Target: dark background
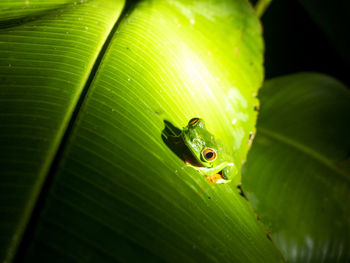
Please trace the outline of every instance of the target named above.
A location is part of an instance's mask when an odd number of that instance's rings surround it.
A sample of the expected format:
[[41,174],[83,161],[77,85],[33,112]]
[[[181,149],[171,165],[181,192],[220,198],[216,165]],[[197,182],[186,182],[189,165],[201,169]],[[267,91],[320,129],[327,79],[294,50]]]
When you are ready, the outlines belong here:
[[[335,42],[330,42],[326,31],[310,15],[310,10],[305,9],[303,5],[298,1],[294,0],[273,0],[261,18],[263,24],[265,47],[265,78],[268,79],[275,77],[298,72],[305,71],[321,72],[332,76],[340,80],[349,87],[350,85],[349,67],[344,56],[334,44]],[[337,17],[337,10],[332,12],[323,7],[323,10],[315,10],[328,18],[330,22],[334,21],[346,28],[350,28],[343,24]],[[340,12],[345,13],[344,8],[338,3],[338,8]],[[344,43],[346,36],[341,36],[339,40]],[[349,30],[342,34],[350,34]],[[339,13],[339,18],[343,15]],[[350,14],[346,19],[350,18]]]

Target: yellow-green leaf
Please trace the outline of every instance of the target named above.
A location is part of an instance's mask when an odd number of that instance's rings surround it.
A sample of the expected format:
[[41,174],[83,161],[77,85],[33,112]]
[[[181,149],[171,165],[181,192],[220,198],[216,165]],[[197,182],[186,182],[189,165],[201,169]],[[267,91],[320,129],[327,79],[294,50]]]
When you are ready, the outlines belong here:
[[[214,262],[281,262],[282,258],[279,252],[267,238],[249,204],[239,193],[236,185],[240,180],[240,175],[236,176],[231,184],[211,185],[205,177],[186,165],[163,141],[161,137],[165,119],[181,128],[193,117],[201,117],[206,121],[208,129],[227,146],[238,169],[244,161],[255,130],[257,100],[256,95],[263,78],[262,59],[263,46],[260,25],[254,11],[247,1],[141,1],[128,7],[114,27],[122,3],[92,0],[85,3],[69,4],[63,8],[52,11],[31,22],[25,21],[20,26],[27,28],[30,44],[24,46],[30,54],[28,60],[32,61],[45,45],[55,48],[71,44],[75,52],[69,50],[63,56],[55,64],[50,51],[38,71],[32,64],[30,73],[12,63],[1,72],[8,83],[13,83],[11,91],[4,85],[5,94],[28,101],[28,107],[8,101],[9,108],[19,110],[18,116],[5,119],[4,123],[11,128],[5,135],[13,133],[13,141],[2,141],[12,155],[11,159],[3,157],[6,151],[1,151],[6,171],[13,169],[15,176],[9,176],[15,188],[23,184],[29,191],[7,204],[11,208],[19,204],[23,206],[17,214],[7,214],[6,221],[17,219],[25,212],[26,218],[21,218],[22,228],[14,226],[13,230],[22,231],[30,213],[32,214],[16,259],[27,262]],[[109,39],[87,34],[92,30],[99,32],[94,17],[105,19],[105,36],[112,31]],[[90,24],[73,24],[67,17],[79,19],[75,12],[91,17]],[[105,42],[105,49],[79,44],[80,37],[87,42]],[[40,96],[50,97],[44,110],[35,103]],[[10,27],[1,31],[16,34],[25,34],[20,29]],[[20,124],[27,120],[30,127],[12,128],[11,123]],[[34,92],[23,92],[20,85],[33,85]],[[63,36],[51,44],[47,42],[46,36]],[[26,137],[22,133],[35,135],[34,141],[19,141]],[[13,162],[29,163],[22,170],[12,165]],[[35,80],[45,78],[50,71],[50,81],[44,84]],[[28,171],[33,179],[27,182],[21,180]],[[40,150],[35,156],[28,149],[38,146]],[[8,194],[0,201],[4,203],[11,190],[1,181]],[[19,55],[22,50],[22,46],[12,47]],[[114,15],[107,18],[100,14],[107,11]],[[35,42],[38,29],[44,34]],[[51,89],[57,88],[59,93],[44,93]],[[33,211],[33,204],[40,191],[40,197]],[[49,130],[38,133],[46,125],[51,125]],[[38,118],[27,119],[27,114],[35,114]],[[90,62],[78,52],[90,55]],[[70,29],[65,37],[65,30],[59,31],[65,26]],[[24,150],[16,151],[17,141]],[[4,47],[11,49],[10,41],[5,42]],[[45,25],[50,22],[57,33]],[[15,253],[16,246],[11,244],[10,249]],[[26,84],[17,81],[23,77]],[[75,89],[68,84],[74,81]],[[88,65],[80,64],[80,59]],[[44,188],[40,189],[45,178]]]

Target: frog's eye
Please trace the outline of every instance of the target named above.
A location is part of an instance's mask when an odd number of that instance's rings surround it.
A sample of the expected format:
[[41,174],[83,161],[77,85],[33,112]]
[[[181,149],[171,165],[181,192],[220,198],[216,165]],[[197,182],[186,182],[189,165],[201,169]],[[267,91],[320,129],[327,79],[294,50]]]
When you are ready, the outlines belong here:
[[192,126],[192,125],[196,124],[199,120],[199,118],[192,118],[189,122],[188,124]]
[[202,153],[202,154],[205,159],[205,160],[209,161],[213,161],[215,160],[217,155],[215,150],[210,148],[206,148]]

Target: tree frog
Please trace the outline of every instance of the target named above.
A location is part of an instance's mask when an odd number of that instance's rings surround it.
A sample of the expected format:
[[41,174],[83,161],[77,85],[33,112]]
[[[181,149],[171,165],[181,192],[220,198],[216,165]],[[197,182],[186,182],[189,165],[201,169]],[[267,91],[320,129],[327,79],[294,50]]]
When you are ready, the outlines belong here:
[[233,159],[224,148],[222,144],[207,130],[203,119],[197,118],[193,118],[189,121],[187,126],[182,129],[181,136],[185,145],[190,151],[195,159],[196,165],[186,160],[187,165],[195,169],[200,173],[206,176],[211,182],[219,184],[220,183],[227,183],[231,181],[230,178],[237,174],[237,169],[232,161]]

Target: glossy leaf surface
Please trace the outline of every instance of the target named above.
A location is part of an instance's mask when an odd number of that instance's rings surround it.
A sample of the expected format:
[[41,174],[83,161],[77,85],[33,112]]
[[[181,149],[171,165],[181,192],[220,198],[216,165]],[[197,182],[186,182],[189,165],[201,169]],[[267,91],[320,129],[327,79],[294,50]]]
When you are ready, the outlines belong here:
[[349,250],[350,244],[350,169],[349,151],[350,147],[350,95],[349,90],[336,80],[320,74],[304,73],[274,79],[266,82],[259,95],[261,102],[261,110],[258,121],[258,133],[243,170],[243,186],[248,197],[259,216],[262,222],[266,224],[272,238],[289,262],[348,262],[350,258]]
[[[239,195],[235,185],[241,179],[238,175],[232,184],[212,185],[196,171],[188,167],[166,146],[161,137],[165,119],[181,128],[193,117],[202,117],[206,121],[208,129],[227,145],[234,162],[239,170],[249,147],[249,138],[255,131],[256,107],[258,103],[255,95],[262,81],[262,44],[260,24],[247,1],[142,1],[124,15],[114,34],[91,85],[86,86],[87,96],[81,107],[75,109],[78,117],[71,120],[67,135],[68,139],[55,159],[56,165],[49,176],[54,180],[48,187],[44,202],[38,213],[38,220],[31,223],[20,258],[27,262],[113,262],[117,261],[218,262],[280,262],[282,257],[265,235],[246,200]],[[78,64],[80,55],[67,56],[78,61],[67,61],[61,68],[55,64],[53,76],[65,72],[61,85],[71,98],[59,101],[60,95],[50,94],[62,108],[58,109],[59,116],[44,112],[56,125],[46,133],[54,137],[41,147],[46,150],[37,154],[45,168],[37,166],[45,177],[81,91],[91,73],[92,63],[86,66]],[[69,12],[99,17],[95,12],[108,10],[115,16],[105,25],[109,30],[115,23],[121,3],[113,10],[112,2],[89,1],[85,3],[66,5],[52,23],[72,28],[64,35],[78,37],[95,29],[93,18],[76,30],[69,19],[61,19]],[[49,15],[24,25],[32,38],[40,25],[52,20]],[[96,58],[100,50],[72,41],[77,53],[84,52]],[[78,78],[80,90],[68,89],[75,69],[85,77]],[[28,85],[40,86],[31,79],[40,77],[45,68],[37,72],[32,70],[24,83]],[[26,74],[12,65],[15,75],[7,81],[17,83],[18,77]],[[85,35],[84,41],[106,41],[102,36]],[[35,180],[25,184],[38,192],[42,182]],[[11,160],[26,160],[30,157],[15,153]],[[42,121],[28,121],[30,127],[42,127]],[[27,108],[20,106],[19,118],[25,118]],[[20,89],[16,87],[7,96],[22,97],[13,93]],[[35,98],[42,94],[39,89],[38,94],[28,93]],[[45,66],[54,60],[48,56]],[[18,33],[23,31],[12,28],[13,32]],[[79,21],[80,15],[71,15]],[[7,149],[14,150],[12,142]],[[21,46],[14,50],[20,54]],[[31,130],[21,129],[21,134]],[[99,2],[105,9],[98,9]],[[44,50],[38,43],[37,50]],[[44,33],[49,28],[43,26]],[[49,84],[41,92],[48,90]],[[24,122],[17,118],[16,123]],[[21,146],[28,147],[25,141]],[[103,6],[110,2],[112,6]]]

